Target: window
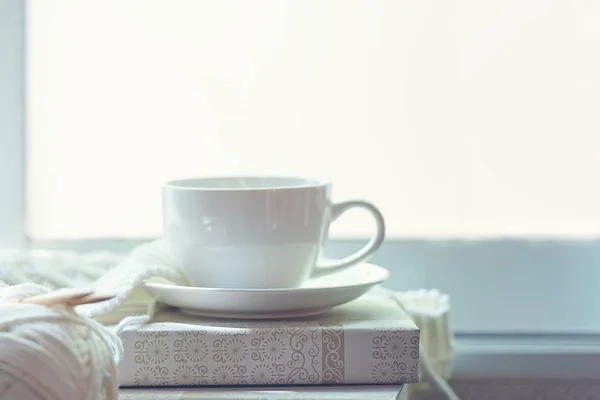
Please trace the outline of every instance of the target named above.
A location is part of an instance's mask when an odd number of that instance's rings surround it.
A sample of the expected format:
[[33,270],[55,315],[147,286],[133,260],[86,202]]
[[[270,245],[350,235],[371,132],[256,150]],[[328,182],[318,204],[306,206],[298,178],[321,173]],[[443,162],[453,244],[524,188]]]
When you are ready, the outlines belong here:
[[0,159],[1,163],[0,174],[0,247],[19,245],[24,235],[24,146],[24,78],[25,74],[24,63],[24,12],[23,5],[18,1],[0,1]]
[[[434,2],[374,1],[186,1],[142,0],[90,2],[54,0],[31,2],[28,11],[28,118],[27,199],[28,233],[35,239],[60,239],[157,236],[161,233],[160,184],[168,178],[190,175],[273,173],[325,176],[333,180],[335,198],[366,197],[379,204],[387,217],[390,237],[574,236],[600,233],[600,190],[589,184],[596,175],[599,120],[595,117],[599,79],[588,51],[595,51],[595,44],[581,40],[599,38],[597,32],[574,32],[565,17],[576,7],[564,1],[534,2],[457,2],[441,7]],[[333,228],[337,236],[362,237],[370,231],[358,214],[340,220]]]
[[[600,272],[595,263],[600,253],[595,237],[600,233],[600,190],[597,181],[600,118],[596,116],[600,101],[600,7],[596,3],[564,0],[418,1],[217,1],[111,0],[91,3],[72,0],[30,0],[26,12],[27,45],[22,44],[24,25],[10,15],[26,15],[20,1],[0,0],[0,84],[0,155],[3,161],[0,182],[7,190],[0,202],[0,233],[27,237],[34,241],[139,239],[161,235],[159,184],[170,178],[191,175],[274,173],[329,177],[334,183],[335,198],[364,197],[379,205],[388,221],[388,242],[374,260],[392,269],[392,285],[398,288],[437,287],[452,294],[456,328],[463,333],[600,333],[600,321],[590,321],[581,303],[600,311],[596,295]],[[331,253],[344,254],[371,231],[369,218],[356,213],[335,223]],[[27,130],[23,130],[21,103],[24,78],[27,83]],[[532,318],[525,305],[542,310]],[[27,60],[26,77],[22,70],[24,53]]]

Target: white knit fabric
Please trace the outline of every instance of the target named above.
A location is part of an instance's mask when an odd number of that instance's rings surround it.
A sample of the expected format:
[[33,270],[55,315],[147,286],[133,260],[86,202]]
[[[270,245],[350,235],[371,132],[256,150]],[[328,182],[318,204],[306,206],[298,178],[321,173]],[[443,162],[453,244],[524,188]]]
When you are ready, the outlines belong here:
[[[76,312],[60,310],[46,310],[37,316],[43,320],[36,328],[42,332],[54,332],[51,340],[56,341],[60,335],[70,335],[64,342],[73,343],[93,342],[89,338],[95,331],[112,352],[116,363],[120,354],[119,343],[115,344],[99,330],[93,330],[99,326],[92,318],[104,323],[120,323],[116,331],[136,319],[141,322],[148,320],[150,298],[138,289],[144,281],[156,279],[166,280],[176,284],[187,285],[187,280],[176,266],[169,254],[165,241],[161,239],[138,246],[125,258],[107,252],[82,255],[71,252],[17,251],[0,252],[0,281],[6,282],[0,289],[0,301],[12,298],[41,293],[56,289],[70,287],[90,287],[101,293],[114,294],[114,298],[102,303],[78,306]],[[422,352],[423,359],[421,365],[425,379],[431,383],[449,399],[458,399],[440,375],[444,373],[448,362],[446,358],[451,350],[449,331],[445,331],[445,336],[441,339],[444,344],[444,354],[430,350],[436,347],[434,343],[427,343],[428,350]],[[10,387],[10,381],[20,372],[7,367],[3,370],[2,363],[4,359],[3,343],[0,339],[0,399],[83,399],[98,400],[111,399],[111,394],[103,388],[102,397],[76,397],[70,395],[66,397],[37,397],[27,392],[28,386]],[[409,313],[413,312],[419,321],[425,318],[438,324],[446,322],[448,306],[440,315],[422,314],[422,307],[410,297],[395,294],[394,296]],[[81,317],[69,323],[81,324],[90,331],[80,332],[81,336],[74,337],[72,333],[61,333],[48,321]],[[74,352],[79,358],[89,356],[90,349],[83,345]],[[47,365],[52,371],[61,370],[63,359],[58,358],[55,364]],[[442,365],[431,366],[425,355],[436,360],[442,355]],[[103,359],[105,370],[114,368],[113,361]],[[13,397],[2,397],[2,392],[8,388],[13,391]],[[4,327],[9,326],[0,316],[0,336]],[[421,324],[422,333],[426,336],[427,324]],[[18,319],[20,311],[8,317]],[[83,378],[76,379],[90,379],[84,370]],[[57,383],[63,380],[56,376]],[[101,367],[95,364],[92,369]]]
[[[0,252],[0,400],[116,400],[118,395],[117,367],[123,352],[122,345],[117,333],[121,327],[137,318],[142,322],[147,319],[147,305],[153,303],[147,298],[136,298],[135,291],[145,280],[157,277],[185,285],[186,280],[169,258],[163,241],[159,240],[137,247],[126,259],[107,253],[100,253],[84,256],[69,252],[11,251]],[[79,306],[75,310],[61,305],[49,307],[19,302],[20,299],[66,287],[90,287],[100,293],[115,294],[115,298],[101,303]],[[110,329],[93,319],[109,318],[105,322],[122,322],[116,330]],[[121,308],[121,315],[114,313]],[[138,318],[131,314],[142,314]]]
[[47,289],[31,283],[8,286],[5,282],[0,282],[0,400],[116,400],[118,396],[117,366],[123,353],[121,341],[115,333],[95,321],[77,314],[74,310],[63,306],[47,307],[35,304],[19,303],[18,299],[32,295],[46,293]]
[[150,299],[137,289],[144,281],[154,278],[167,280],[176,284],[187,285],[187,280],[175,265],[169,255],[164,240],[160,239],[139,246],[126,257],[119,256],[106,252],[102,252],[83,255],[72,252],[24,251],[15,250],[0,252],[0,280],[10,285],[25,283],[35,283],[48,290],[72,287],[91,287],[101,293],[114,294],[115,298],[105,302],[77,307],[77,313],[92,318],[97,318],[103,322],[117,322],[127,315],[143,313]]

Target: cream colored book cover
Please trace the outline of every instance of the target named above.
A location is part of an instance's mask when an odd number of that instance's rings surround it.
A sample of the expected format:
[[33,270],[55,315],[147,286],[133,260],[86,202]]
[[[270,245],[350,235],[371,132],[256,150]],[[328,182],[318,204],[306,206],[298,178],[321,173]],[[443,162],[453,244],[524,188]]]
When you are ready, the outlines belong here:
[[254,385],[392,384],[414,383],[418,381],[419,329],[393,299],[381,294],[367,294],[358,299],[317,316],[286,320],[240,321],[192,317],[173,311],[161,312],[153,323],[137,329],[126,330],[122,334],[125,350],[125,356],[119,371],[120,386]]

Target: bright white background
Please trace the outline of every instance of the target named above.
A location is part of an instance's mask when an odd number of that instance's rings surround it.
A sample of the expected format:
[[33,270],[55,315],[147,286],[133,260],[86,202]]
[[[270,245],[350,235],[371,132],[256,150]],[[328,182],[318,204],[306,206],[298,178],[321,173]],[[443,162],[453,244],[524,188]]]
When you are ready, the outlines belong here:
[[[97,2],[74,0],[31,0],[28,5],[27,68],[27,231],[33,239],[147,237],[161,234],[160,183],[169,178],[198,175],[272,173],[327,177],[334,182],[334,198],[364,197],[378,204],[387,218],[389,237],[472,238],[507,236],[588,236],[600,233],[600,186],[598,181],[600,137],[600,2],[579,0],[316,1],[108,0]],[[370,220],[358,214],[346,217],[332,228],[336,236],[364,237],[370,234]]]

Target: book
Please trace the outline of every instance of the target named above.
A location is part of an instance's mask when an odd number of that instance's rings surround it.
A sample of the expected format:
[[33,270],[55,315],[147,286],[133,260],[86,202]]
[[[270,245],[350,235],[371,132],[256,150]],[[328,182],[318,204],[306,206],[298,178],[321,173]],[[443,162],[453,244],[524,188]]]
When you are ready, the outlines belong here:
[[420,334],[418,328],[392,297],[381,294],[368,293],[353,301],[316,316],[285,320],[225,320],[189,316],[172,309],[160,312],[152,322],[141,327],[125,329],[121,334],[125,352],[119,370],[120,386],[298,385],[365,384],[400,384],[417,382]]
[[396,400],[402,391],[403,385],[372,385],[370,386],[302,386],[298,387],[278,386],[262,387],[258,386],[250,387],[231,387],[217,388],[211,387],[182,389],[174,388],[144,388],[120,389],[118,400],[231,400],[235,399],[246,400],[369,400]]

